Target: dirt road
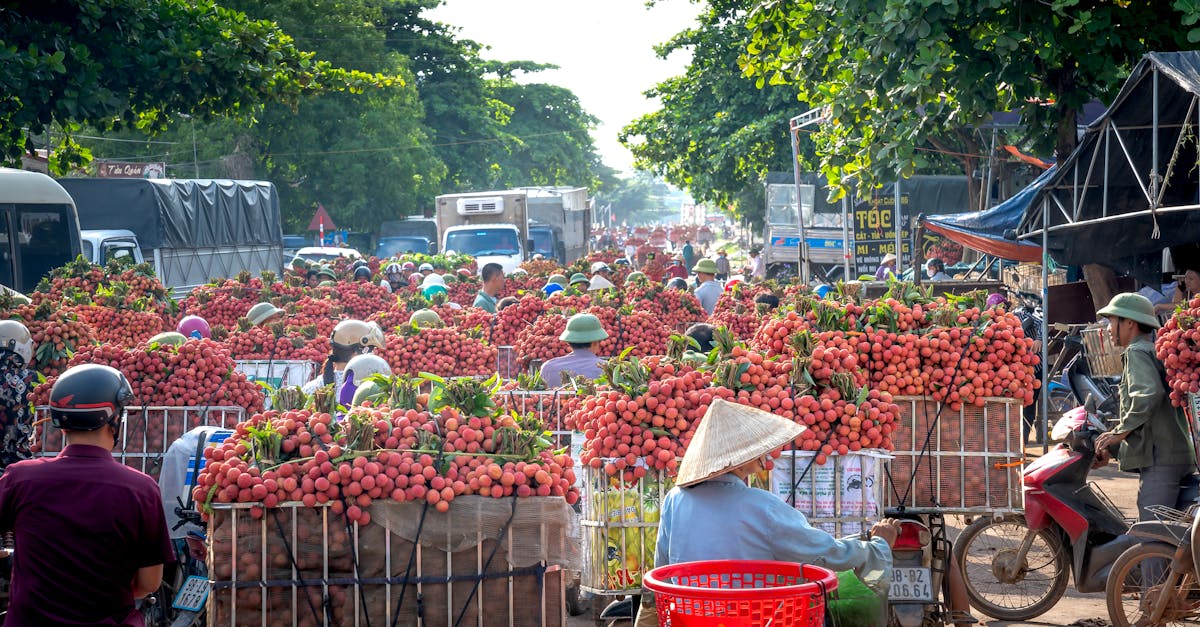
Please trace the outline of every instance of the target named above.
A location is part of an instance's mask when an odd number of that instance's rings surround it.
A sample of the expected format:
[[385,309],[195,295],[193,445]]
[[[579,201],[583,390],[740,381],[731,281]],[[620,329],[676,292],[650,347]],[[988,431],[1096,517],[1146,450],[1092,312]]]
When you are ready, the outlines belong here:
[[[1103,593],[1081,595],[1073,589],[1073,580],[1064,597],[1051,611],[1035,620],[1026,622],[1015,622],[995,620],[975,612],[976,617],[980,619],[980,624],[991,627],[1012,626],[1053,626],[1076,625],[1091,627],[1101,627],[1109,624]],[[1112,463],[1107,467],[1093,472],[1090,477],[1101,490],[1128,516],[1136,517],[1137,475],[1117,471],[1116,463]],[[1036,451],[1030,448],[1030,453],[1036,454],[1041,452],[1040,446]]]
[[[980,620],[980,624],[990,627],[1049,626],[1104,627],[1109,625],[1103,593],[1082,595],[1073,590],[1073,580],[1063,599],[1050,611],[1035,620],[1023,622],[999,621],[975,611],[975,616]],[[1115,463],[1093,472],[1090,478],[1127,516],[1136,516],[1136,497],[1138,484],[1136,475],[1120,472]],[[598,624],[588,615],[571,618],[568,622],[569,627],[584,627]],[[1027,451],[1032,455],[1041,454],[1040,447]],[[946,520],[951,524],[961,527],[962,521]]]

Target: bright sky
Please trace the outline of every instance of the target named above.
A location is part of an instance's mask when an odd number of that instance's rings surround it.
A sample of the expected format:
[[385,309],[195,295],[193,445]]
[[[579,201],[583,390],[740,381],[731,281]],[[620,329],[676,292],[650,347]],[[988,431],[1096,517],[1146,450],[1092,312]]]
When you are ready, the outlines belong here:
[[602,121],[593,132],[594,143],[605,164],[620,170],[631,170],[632,156],[616,139],[621,128],[636,118],[659,108],[642,94],[663,79],[684,74],[689,56],[675,52],[666,60],[659,59],[651,48],[694,24],[700,7],[687,0],[659,0],[653,8],[646,9],[645,0],[445,0],[445,4],[425,16],[461,28],[459,35],[491,48],[481,53],[486,58],[503,61],[527,60],[558,65],[560,69],[537,73],[521,80],[559,85],[572,91],[579,99],[584,110]]

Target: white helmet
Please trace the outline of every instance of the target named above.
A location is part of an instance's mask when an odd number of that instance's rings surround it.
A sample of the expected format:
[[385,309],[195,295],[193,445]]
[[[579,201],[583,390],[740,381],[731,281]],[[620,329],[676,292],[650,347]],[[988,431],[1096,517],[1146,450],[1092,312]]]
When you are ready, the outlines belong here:
[[376,322],[366,322],[354,319],[340,321],[334,328],[331,339],[333,344],[351,348],[359,348],[360,352],[368,347],[379,349],[385,348],[386,341],[382,330]]
[[23,324],[14,320],[2,320],[0,324],[0,348],[6,349],[17,354],[22,357],[26,364],[31,364],[34,345],[31,334]]
[[591,266],[591,272],[593,273],[610,271],[610,267],[605,262],[601,261],[595,261]]
[[403,272],[402,266],[398,263],[394,262],[390,262],[385,268],[384,272],[388,275],[398,274],[402,274]]
[[381,374],[390,376],[392,372],[387,362],[380,356],[373,354],[362,354],[354,357],[346,364],[344,371],[348,377],[353,372],[353,379],[355,383],[360,384],[370,376],[376,374]]
[[435,274],[426,275],[422,280],[421,287],[423,288],[432,285],[439,285],[443,287],[446,287],[445,279],[441,275]]

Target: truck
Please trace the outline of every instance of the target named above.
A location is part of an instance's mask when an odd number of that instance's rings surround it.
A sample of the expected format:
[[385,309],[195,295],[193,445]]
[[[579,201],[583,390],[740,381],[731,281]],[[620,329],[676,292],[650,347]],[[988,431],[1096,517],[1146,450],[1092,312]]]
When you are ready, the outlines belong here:
[[375,249],[375,257],[386,258],[405,253],[430,253],[438,239],[438,228],[436,220],[420,217],[410,217],[404,220],[393,220],[380,223],[379,237]]
[[479,267],[492,262],[499,263],[506,274],[514,271],[530,256],[533,246],[529,238],[527,202],[527,193],[522,190],[507,190],[440,195],[436,197],[435,217],[438,229],[439,249],[445,253],[459,253],[474,256]]
[[526,192],[529,223],[529,236],[533,242],[533,253],[542,255],[548,259],[554,259],[564,266],[587,254],[591,225],[591,211],[586,188],[556,187],[527,187],[519,189]]
[[161,282],[177,297],[185,295],[194,288],[216,278],[229,278],[244,270],[256,274],[264,271],[283,272],[282,227],[278,196],[274,184],[262,181],[196,179],[65,178],[58,181],[73,199],[78,210],[83,255],[92,262],[102,264],[113,258],[128,255],[138,262],[149,261]]
[[781,280],[801,276],[800,263],[801,258],[799,219],[803,216],[811,272],[820,278],[824,273],[843,263],[845,255],[842,215],[827,204],[823,193],[818,197],[815,177],[806,177],[799,190],[791,173],[769,173],[765,182],[766,209],[762,252],[767,278]]
[[[960,213],[971,209],[965,176],[918,175],[902,181],[900,187],[900,225],[895,224],[895,204],[894,183],[889,183],[874,191],[870,198],[862,199],[852,195],[844,210],[841,202],[830,203],[823,179],[815,174],[802,174],[799,187],[793,173],[769,173],[765,181],[766,210],[762,253],[768,278],[784,279],[802,275],[798,216],[803,214],[804,234],[810,274],[815,279],[829,282],[874,274],[884,254],[897,253],[901,259],[898,267],[902,268],[912,260],[910,220],[919,214],[947,214]],[[896,253],[896,227],[900,229],[901,250]]]
[[33,291],[39,282],[53,269],[66,264],[80,254],[81,246],[78,217],[74,201],[64,188],[47,175],[23,170],[0,168],[0,286],[26,294]]

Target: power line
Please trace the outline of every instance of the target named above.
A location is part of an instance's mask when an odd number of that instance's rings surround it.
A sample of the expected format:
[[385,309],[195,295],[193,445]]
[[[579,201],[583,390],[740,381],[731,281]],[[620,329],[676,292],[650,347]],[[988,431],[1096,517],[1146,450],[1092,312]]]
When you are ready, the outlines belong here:
[[87,139],[112,142],[135,143],[155,144],[166,145],[177,145],[184,142],[146,140],[102,137],[85,135],[73,134],[73,138]]

